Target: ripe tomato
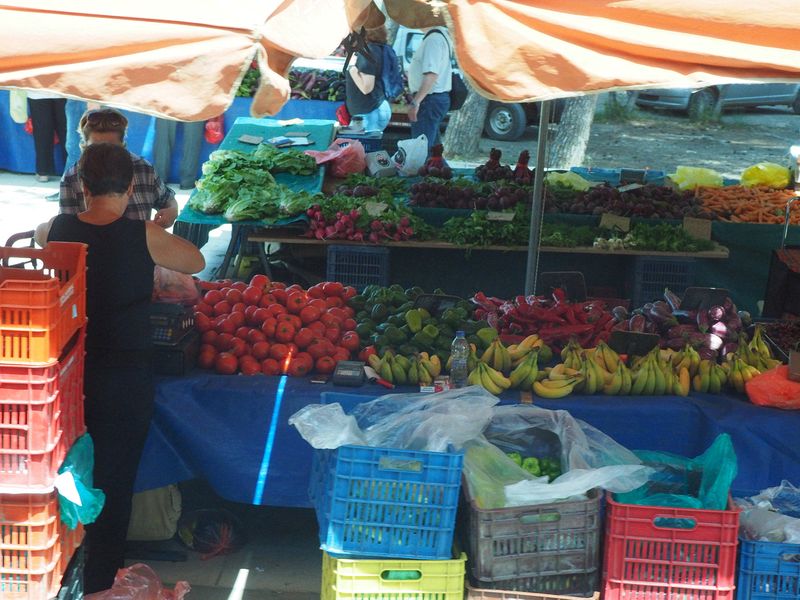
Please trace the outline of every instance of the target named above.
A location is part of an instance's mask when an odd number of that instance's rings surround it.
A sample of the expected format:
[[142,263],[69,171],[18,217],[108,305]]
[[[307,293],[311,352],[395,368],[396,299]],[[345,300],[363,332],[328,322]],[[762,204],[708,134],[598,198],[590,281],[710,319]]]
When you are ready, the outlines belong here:
[[286,344],[289,351],[289,354],[295,355],[299,353],[299,349],[297,345],[293,342],[289,342],[291,343]]
[[347,331],[355,330],[357,326],[357,322],[352,318],[346,318],[342,323],[342,328]]
[[316,335],[312,329],[308,328],[300,328],[297,332],[294,338],[294,342],[300,349],[304,349],[312,342]]
[[231,312],[240,312],[244,313],[246,306],[243,302],[239,302],[237,303],[232,305],[231,310]]
[[315,367],[316,372],[324,374],[328,374],[332,373],[335,369],[336,365],[336,361],[331,357],[323,356],[316,360]]
[[326,327],[324,323],[320,321],[315,321],[309,324],[308,323],[308,328],[314,332],[316,337],[323,337]]
[[260,362],[250,355],[244,355],[239,360],[239,369],[242,374],[246,376],[250,376],[258,374],[261,374],[261,366]]
[[272,291],[276,290],[277,289],[286,289],[286,284],[282,282],[271,282],[270,287]]
[[267,308],[271,315],[276,316],[283,313],[287,312],[286,307],[281,304],[276,303],[271,305]]
[[239,291],[243,292],[245,288],[246,290],[247,284],[241,281],[237,281],[230,284],[230,287]]
[[303,307],[299,314],[301,320],[303,324],[308,324],[319,319],[321,315],[321,311],[317,308],[310,305]]
[[342,309],[344,312],[347,318],[354,318],[355,314],[355,310],[351,307],[345,305]]
[[214,308],[214,314],[217,316],[230,314],[231,310],[231,304],[225,300],[222,300],[214,305],[213,310]]
[[254,274],[250,281],[250,286],[263,290],[271,282],[268,276],[264,274]]
[[250,344],[254,344],[260,342],[266,341],[266,336],[260,329],[250,328],[247,334],[247,340]]
[[231,340],[234,339],[232,334],[228,333],[220,333],[217,337],[214,342],[215,347],[221,352],[225,352],[229,350],[231,344]]
[[256,308],[253,314],[253,323],[258,326],[272,316],[269,310],[265,308]]
[[341,329],[338,327],[328,327],[325,332],[324,337],[330,341],[335,344],[339,341],[341,334]]
[[259,309],[256,305],[251,305],[246,307],[244,311],[245,319],[246,323],[254,325],[260,325],[254,319],[255,312]]
[[289,348],[285,344],[277,343],[271,345],[269,352],[269,356],[277,361],[281,361],[285,359],[289,352]]
[[197,359],[197,363],[200,368],[206,369],[210,369],[214,367],[216,361],[217,353],[215,349],[211,349],[213,350],[200,352]]
[[263,294],[258,302],[258,306],[264,308],[268,308],[272,305],[278,302],[272,294]]
[[319,320],[327,327],[335,327],[333,326],[339,327],[341,324],[341,320],[331,313],[327,312],[321,315]]
[[212,329],[213,325],[212,321],[209,316],[201,312],[195,313],[194,321],[194,325],[196,330],[202,333],[207,332]]
[[374,345],[370,345],[361,350],[358,355],[358,359],[363,362],[368,362],[369,355],[377,354],[377,351]]
[[299,314],[303,308],[307,307],[307,300],[304,292],[292,292],[287,296],[286,303],[286,307],[289,312],[295,314]]
[[326,304],[329,308],[336,307],[343,307],[344,303],[341,297],[335,296],[330,296],[326,298]]
[[304,294],[305,290],[300,285],[295,283],[285,288],[287,292],[287,293],[298,292],[303,292]]
[[235,334],[234,332],[235,337],[242,339],[243,341],[247,341],[248,336],[250,328],[244,325],[236,329]]
[[261,362],[261,369],[263,374],[272,376],[280,374],[281,368],[277,360],[271,358],[267,358]]
[[230,345],[229,352],[235,356],[238,357],[242,356],[247,353],[247,343],[243,340],[237,337],[231,339]]
[[351,286],[344,286],[341,296],[346,300],[347,300],[358,294],[358,292],[355,287]]
[[269,341],[274,338],[278,322],[274,317],[269,317],[262,323],[261,328],[262,332],[266,335]]
[[317,284],[307,289],[307,295],[311,298],[315,299],[324,298],[323,288],[323,284]]
[[286,291],[282,289],[272,289],[270,293],[274,297],[274,301],[285,306],[287,298],[288,295]]
[[243,312],[233,312],[228,315],[228,320],[233,322],[236,328],[243,326],[245,322],[245,317]]
[[347,349],[351,352],[357,351],[360,345],[360,339],[358,335],[355,331],[346,331],[341,337],[339,344],[343,347]]
[[201,342],[205,344],[214,344],[215,341],[219,334],[213,329],[207,331],[202,334],[201,338]]
[[232,288],[226,293],[225,298],[231,305],[233,305],[243,301],[243,296],[242,292],[234,288]]
[[213,344],[207,343],[205,344],[201,344],[201,345],[198,351],[198,354],[209,351],[214,351],[216,354],[216,348]]
[[261,299],[263,290],[251,285],[246,288],[242,293],[243,300],[245,304],[252,305],[257,305]]
[[294,359],[289,362],[288,372],[289,376],[301,377],[307,375],[309,371],[309,368],[305,361]]
[[331,307],[327,312],[332,315],[338,319],[341,324],[345,319],[349,318],[346,312],[342,308],[338,307]]
[[229,334],[233,334],[237,327],[236,322],[227,317],[222,316],[216,323],[215,326],[215,331],[220,334],[225,333]]
[[253,357],[259,360],[265,359],[269,356],[270,346],[268,342],[264,341],[260,341],[253,344],[252,349],[252,353]]
[[224,299],[223,293],[219,290],[209,290],[203,298],[203,301],[212,307],[216,304]]
[[317,308],[321,313],[325,312],[328,308],[327,304],[326,304],[324,299],[320,298],[315,298],[309,301],[308,305]]
[[352,354],[345,348],[337,346],[335,351],[332,356],[333,359],[338,362],[338,361],[349,360]]
[[333,296],[338,297],[342,294],[344,287],[341,283],[337,282],[325,282],[323,285],[323,292],[326,297],[331,297]]
[[308,371],[312,370],[314,366],[314,360],[311,355],[306,352],[299,352],[295,355],[293,360],[301,361],[305,363]]
[[195,314],[200,313],[204,314],[208,316],[214,316],[213,310],[213,306],[203,301],[199,301],[195,306]]
[[215,368],[218,373],[223,374],[232,374],[236,373],[238,366],[238,362],[237,357],[232,354],[223,351],[222,353],[218,354],[215,360]]
[[289,322],[284,321],[278,323],[275,333],[275,339],[281,342],[287,343],[292,341],[296,333],[295,327]]
[[333,345],[327,340],[323,338],[315,338],[307,348],[307,352],[316,360],[324,356],[330,356],[335,350]]

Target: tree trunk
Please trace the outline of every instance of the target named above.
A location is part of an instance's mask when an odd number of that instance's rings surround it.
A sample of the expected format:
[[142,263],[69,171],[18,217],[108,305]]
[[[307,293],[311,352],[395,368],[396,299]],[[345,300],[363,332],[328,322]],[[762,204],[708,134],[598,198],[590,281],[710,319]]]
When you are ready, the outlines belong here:
[[[555,138],[551,145],[547,165],[551,168],[565,169],[582,164],[589,139],[597,101],[597,94],[588,94],[567,100],[565,108],[558,125]],[[548,132],[540,132],[539,135],[546,135]]]
[[453,159],[460,159],[477,155],[489,101],[477,93],[470,86],[468,97],[460,110],[451,112],[443,140],[446,157]]

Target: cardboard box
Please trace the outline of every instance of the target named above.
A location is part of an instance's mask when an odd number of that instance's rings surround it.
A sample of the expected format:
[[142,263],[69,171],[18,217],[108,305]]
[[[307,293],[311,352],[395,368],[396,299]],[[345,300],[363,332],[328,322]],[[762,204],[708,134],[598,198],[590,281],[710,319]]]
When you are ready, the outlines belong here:
[[367,172],[370,176],[377,177],[396,176],[396,169],[387,152],[383,150],[375,152],[366,153],[366,162]]

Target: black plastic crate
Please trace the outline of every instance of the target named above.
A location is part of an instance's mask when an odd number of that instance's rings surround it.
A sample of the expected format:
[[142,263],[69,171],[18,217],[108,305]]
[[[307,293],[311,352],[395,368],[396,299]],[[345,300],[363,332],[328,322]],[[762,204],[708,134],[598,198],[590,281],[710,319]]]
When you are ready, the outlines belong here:
[[360,289],[372,284],[383,286],[389,285],[389,248],[381,246],[353,245],[329,245],[327,251],[327,280],[334,281]]
[[200,335],[196,330],[191,330],[178,344],[172,345],[166,345],[154,344],[154,373],[161,375],[167,375],[180,376],[188,374],[194,366],[199,352],[200,340]]
[[84,597],[84,570],[85,560],[83,546],[80,546],[75,552],[62,579],[62,584],[58,594],[54,600],[82,600]]
[[639,306],[657,300],[663,299],[664,289],[668,288],[679,296],[682,296],[686,289],[692,285],[694,273],[694,259],[689,257],[681,258],[644,256],[636,256],[634,263],[634,277],[632,295],[632,306]]
[[150,318],[153,342],[160,344],[178,344],[194,325],[194,315],[192,307],[187,307],[180,304],[162,303],[151,303]]

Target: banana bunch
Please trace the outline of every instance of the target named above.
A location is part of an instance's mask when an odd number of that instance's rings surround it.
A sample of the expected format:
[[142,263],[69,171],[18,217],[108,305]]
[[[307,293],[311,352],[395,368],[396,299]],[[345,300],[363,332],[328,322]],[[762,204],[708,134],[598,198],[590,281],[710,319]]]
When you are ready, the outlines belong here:
[[583,359],[581,368],[579,372],[583,380],[576,385],[576,392],[591,395],[602,391],[607,382],[613,378],[613,375],[607,372],[593,359]]
[[737,350],[732,359],[724,362],[721,368],[727,373],[727,383],[739,393],[745,393],[745,384],[751,379],[761,373],[757,368],[749,364],[742,358],[736,355],[739,351]]
[[394,354],[391,350],[387,350],[381,358],[376,355],[369,355],[368,362],[381,378],[396,385],[431,385],[434,379],[441,374],[441,363],[439,357],[435,355],[430,356],[425,352],[416,357],[408,358],[402,355]]
[[604,342],[602,341],[591,351],[587,351],[587,355],[603,369],[609,373],[615,373],[621,361],[619,355]]
[[510,383],[512,388],[530,390],[534,381],[536,381],[539,371],[538,366],[539,350],[533,350],[528,352],[522,360],[512,371],[509,376]]
[[690,377],[692,377],[697,374],[701,360],[701,359],[698,353],[692,346],[687,343],[683,349],[672,354],[672,365],[675,371],[679,373],[682,368],[686,368],[688,370]]
[[[571,375],[564,374],[562,379],[560,374],[557,379],[546,378],[539,381],[534,381],[532,387],[535,394],[540,397],[551,399],[556,399],[565,397],[574,391],[577,384],[583,381],[583,376],[575,370],[575,374]],[[552,375],[556,368],[562,366],[562,362],[551,370],[550,375]]]
[[479,362],[476,368],[469,373],[468,382],[471,385],[478,385],[483,387],[489,392],[495,395],[499,395],[511,387],[511,380],[503,375],[500,371],[494,369],[483,362]]
[[528,336],[518,344],[508,346],[508,350],[512,360],[512,367],[518,366],[532,350],[538,351],[540,360],[546,363],[552,359],[552,352],[549,348],[537,334],[533,334]]
[[632,377],[633,381],[630,394],[635,395],[661,395],[674,393],[675,385],[675,376],[672,364],[663,360],[657,346],[638,362]]
[[489,345],[480,358],[480,362],[502,373],[510,373],[512,366],[512,362],[511,355],[506,347],[502,343],[498,337]]
[[697,374],[692,377],[692,387],[695,391],[705,393],[719,393],[728,380],[728,374],[725,369],[712,360],[704,359],[700,363]]
[[688,367],[684,366],[680,366],[674,370],[675,375],[673,383],[673,387],[672,394],[685,397],[688,396],[691,388],[691,376]]
[[566,367],[578,370],[582,369],[585,358],[584,351],[578,343],[574,340],[570,340],[566,346],[562,349],[561,354],[562,363],[564,363]]
[[761,325],[756,325],[752,338],[748,342],[740,337],[740,342],[736,352],[745,363],[756,368],[760,373],[776,367],[782,363],[774,358],[768,345],[763,339],[763,330]]
[[603,393],[607,395],[630,395],[632,386],[632,375],[630,369],[620,360],[617,365],[617,367],[611,375],[610,379],[607,379],[602,389]]

